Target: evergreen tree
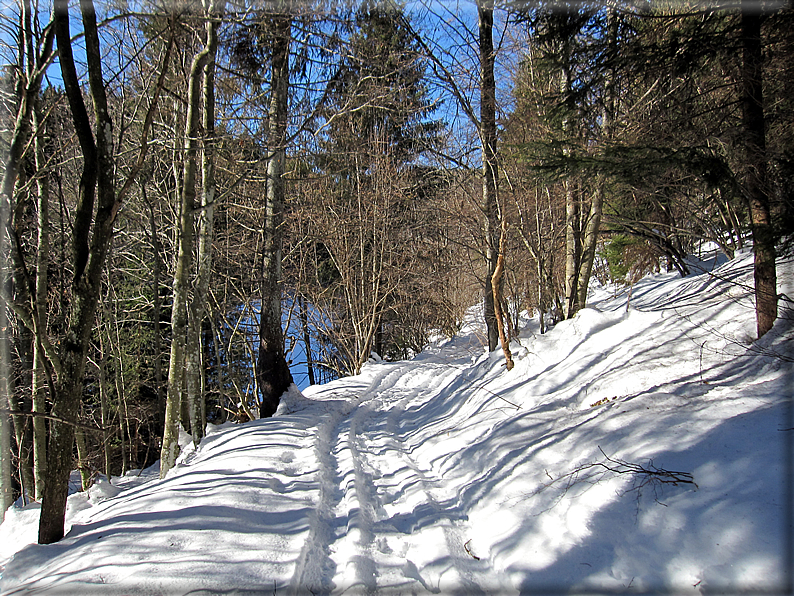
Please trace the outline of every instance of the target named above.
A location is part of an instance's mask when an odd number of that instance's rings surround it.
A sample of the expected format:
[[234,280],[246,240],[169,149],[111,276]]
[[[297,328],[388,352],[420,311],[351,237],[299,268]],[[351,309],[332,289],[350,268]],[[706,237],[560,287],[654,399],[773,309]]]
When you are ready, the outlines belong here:
[[[312,214],[313,234],[332,265],[337,298],[329,303],[334,329],[330,331],[346,363],[346,372],[357,372],[375,347],[391,354],[405,353],[389,343],[400,343],[400,332],[388,321],[401,318],[409,278],[417,272],[411,268],[418,252],[415,230],[419,224],[419,203],[426,194],[428,169],[417,167],[418,157],[439,143],[440,122],[431,118],[435,108],[428,97],[422,55],[397,4],[367,2],[361,5],[351,20],[349,37],[336,48],[341,58],[329,88],[328,103],[322,114],[324,121],[323,134],[315,166],[324,181]],[[411,302],[422,303],[422,296],[412,295]]]
[[437,144],[441,123],[430,119],[435,108],[427,94],[424,63],[420,49],[403,23],[399,6],[391,2],[369,0],[361,5],[353,18],[349,40],[341,42],[337,50],[342,56],[335,75],[329,86],[329,99],[323,114],[325,118],[324,151],[318,162],[323,171],[339,173],[350,171],[352,154],[362,158],[353,168],[365,169],[375,155],[391,155],[399,164],[406,164]]

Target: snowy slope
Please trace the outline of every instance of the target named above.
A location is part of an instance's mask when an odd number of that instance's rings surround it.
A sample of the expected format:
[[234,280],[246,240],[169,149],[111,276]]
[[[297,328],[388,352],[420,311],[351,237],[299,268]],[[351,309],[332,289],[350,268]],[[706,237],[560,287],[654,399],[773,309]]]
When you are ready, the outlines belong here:
[[[635,286],[627,313],[625,294],[613,298],[607,290],[596,291],[591,307],[541,337],[533,320],[513,345],[517,367],[507,372],[499,355],[483,352],[481,326],[473,315],[456,339],[436,342],[410,362],[368,364],[361,375],[288,395],[276,418],[210,430],[210,435],[161,482],[153,470],[98,485],[89,494],[70,496],[69,534],[56,545],[34,545],[37,505],[11,510],[0,528],[1,593],[200,594],[204,593],[436,593],[665,592],[690,594],[731,591],[786,592],[791,564],[791,395],[794,328],[790,303],[781,302],[781,319],[764,339],[753,344],[752,255],[744,254],[708,272],[682,279],[667,274],[648,277]],[[794,297],[794,265],[780,260],[779,291]]]

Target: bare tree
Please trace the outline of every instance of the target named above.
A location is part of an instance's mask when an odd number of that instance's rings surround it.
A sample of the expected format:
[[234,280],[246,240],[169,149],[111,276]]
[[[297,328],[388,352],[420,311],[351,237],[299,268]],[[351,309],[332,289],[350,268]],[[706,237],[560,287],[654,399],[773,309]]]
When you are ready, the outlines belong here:
[[225,1],[215,2],[213,13],[214,22],[208,25],[207,39],[210,52],[205,68],[203,84],[203,136],[201,198],[198,226],[197,272],[192,295],[186,346],[186,390],[189,401],[191,433],[196,446],[203,437],[206,424],[206,402],[203,379],[201,331],[209,299],[209,289],[212,272],[212,250],[214,235],[214,219],[216,192],[215,183],[215,60],[218,43],[217,26],[225,8]]
[[741,72],[742,86],[742,120],[746,166],[745,193],[750,206],[751,224],[754,243],[754,266],[757,334],[760,338],[771,329],[777,316],[777,307],[775,235],[770,215],[769,187],[768,183],[763,88],[763,49],[761,33],[762,19],[757,2],[743,0],[741,10],[741,39],[743,52]]
[[[462,46],[452,47],[425,37],[418,31],[414,31],[414,35],[424,50],[440,83],[455,99],[461,110],[476,129],[480,142],[482,166],[482,200],[481,209],[483,221],[482,250],[485,268],[483,294],[484,314],[489,350],[495,350],[499,344],[499,334],[493,301],[494,292],[491,284],[498,260],[500,227],[499,218],[498,193],[499,177],[496,116],[496,86],[495,71],[496,49],[494,45],[494,2],[490,0],[477,1],[477,32],[471,31],[460,16],[454,15],[454,26],[459,27],[461,32],[455,34],[466,40]],[[465,60],[461,54],[472,48],[476,51],[479,76],[476,85],[479,95],[479,117],[476,110],[476,105],[465,87],[464,74],[454,72]],[[444,20],[427,7],[433,18],[440,22]]]
[[[73,60],[69,27],[68,3],[58,0],[54,3],[54,20],[63,81],[84,160],[72,238],[74,271],[69,329],[59,355],[58,378],[53,389],[53,415],[67,421],[76,421],[82,391],[88,345],[98,301],[102,270],[112,234],[112,226],[119,207],[114,187],[112,161],[112,125],[107,108],[95,11],[91,0],[81,2],[89,75],[89,83],[98,133],[95,141]],[[54,423],[51,428],[48,449],[48,461],[39,530],[39,542],[45,544],[55,542],[62,538],[69,474],[71,469],[75,427],[67,423]]]
[[94,326],[104,264],[112,236],[114,222],[127,192],[143,164],[148,147],[148,133],[154,108],[163,83],[162,75],[158,80],[142,131],[137,160],[117,193],[115,187],[113,132],[102,71],[102,60],[95,9],[92,0],[82,0],[80,6],[85,40],[89,90],[94,109],[93,119],[97,131],[95,137],[84,101],[74,62],[69,24],[68,1],[56,0],[54,7],[54,22],[62,77],[83,159],[83,166],[71,240],[74,271],[70,289],[70,310],[67,330],[52,367],[59,373],[51,389],[53,400],[52,414],[58,422],[52,423],[48,446],[48,461],[39,530],[39,543],[57,542],[63,537],[65,508],[74,442],[74,427],[83,391],[86,362],[91,332]]
[[286,157],[289,87],[289,60],[292,20],[287,1],[277,4],[275,13],[270,15],[272,31],[271,70],[271,88],[268,118],[267,175],[265,195],[266,205],[263,225],[262,274],[259,337],[259,350],[256,367],[256,374],[261,396],[260,417],[267,417],[275,413],[281,396],[292,383],[292,376],[284,354],[284,340],[282,328],[282,243],[285,199],[284,172]]
[[[31,2],[27,1],[20,5],[18,32],[19,49],[15,83],[16,112],[8,153],[5,158],[0,201],[0,221],[4,250],[1,256],[4,268],[13,261],[13,277],[20,294],[15,311],[32,334],[41,324],[42,307],[30,307],[41,294],[42,283],[46,284],[46,273],[42,282],[41,275],[37,278],[34,301],[30,301],[30,281],[17,231],[20,227],[14,196],[24,152],[29,141],[43,76],[53,57],[54,30],[52,24],[46,26],[42,39],[37,39],[34,28],[37,16],[33,14]],[[7,311],[13,304],[9,290],[12,277],[6,275],[9,271],[4,270],[0,282],[4,286],[0,306],[3,311],[3,326],[4,340],[9,341]],[[12,411],[17,411],[16,402],[12,395],[10,368],[4,370],[0,396],[0,404]],[[37,483],[26,472],[26,457],[20,460],[20,479],[30,492],[41,489],[40,474],[37,490],[33,485]],[[25,444],[24,422],[19,416],[15,416],[16,437],[20,456],[27,448]],[[46,270],[46,218],[39,221],[39,232],[44,235],[44,243],[39,243],[38,254]],[[10,366],[8,345],[4,343],[3,366]],[[12,489],[9,482],[4,482],[2,489],[4,496]],[[41,470],[45,459],[40,451],[37,470]],[[38,126],[34,131],[38,158]],[[38,432],[42,429],[41,421],[36,422]],[[46,204],[46,195],[40,194],[40,199]],[[4,434],[3,441],[11,438]],[[42,343],[36,342],[40,349]]]
[[[208,2],[204,6],[207,14],[205,45],[194,57],[190,68],[187,107],[187,120],[184,142],[185,158],[181,184],[180,216],[178,230],[178,251],[173,281],[172,338],[168,378],[168,389],[161,456],[160,476],[164,477],[174,465],[179,452],[179,436],[181,405],[197,398],[195,382],[196,377],[195,360],[190,364],[193,395],[187,393],[186,359],[188,355],[189,312],[190,276],[192,265],[194,238],[194,222],[196,211],[196,183],[197,161],[201,143],[200,123],[201,117],[202,82],[207,75],[207,65],[214,63],[214,55],[217,50],[217,29],[220,23],[216,15],[218,5]],[[197,422],[195,405],[191,405],[193,419]],[[190,352],[195,359],[197,351],[197,345]],[[198,313],[198,304],[194,304],[194,312]],[[208,192],[204,198],[212,199]],[[202,432],[193,427],[193,432]]]

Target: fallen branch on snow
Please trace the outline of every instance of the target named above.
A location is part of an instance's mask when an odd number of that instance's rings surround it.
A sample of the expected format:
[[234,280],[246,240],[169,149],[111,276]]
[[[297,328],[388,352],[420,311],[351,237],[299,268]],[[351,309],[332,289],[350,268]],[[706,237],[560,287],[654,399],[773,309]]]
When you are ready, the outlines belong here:
[[606,460],[582,465],[564,475],[554,478],[545,470],[550,481],[542,485],[531,494],[534,496],[564,480],[564,485],[552,504],[541,512],[547,511],[554,507],[573,486],[582,483],[595,484],[603,480],[606,475],[622,475],[627,474],[633,476],[632,487],[625,492],[636,491],[639,499],[643,489],[649,486],[654,490],[655,500],[661,504],[655,491],[663,485],[677,485],[688,484],[697,489],[692,473],[668,470],[656,467],[651,460],[645,465],[628,462],[608,456],[599,445],[599,450]]
[[639,485],[635,483],[634,490],[638,490],[649,484],[670,484],[678,486],[680,484],[690,484],[698,488],[691,473],[667,470],[653,465],[653,460],[649,460],[646,466],[615,459],[606,455],[599,445],[599,450],[606,459],[606,462],[597,462],[580,467],[577,471],[581,471],[590,468],[601,468],[615,474],[633,474],[640,479]]

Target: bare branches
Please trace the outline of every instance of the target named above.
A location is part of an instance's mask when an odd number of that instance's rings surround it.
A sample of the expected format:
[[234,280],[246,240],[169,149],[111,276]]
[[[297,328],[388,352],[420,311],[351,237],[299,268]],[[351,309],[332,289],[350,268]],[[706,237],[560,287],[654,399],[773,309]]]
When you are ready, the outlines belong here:
[[617,475],[629,474],[634,476],[632,490],[639,490],[648,485],[654,486],[664,484],[669,484],[677,486],[681,484],[689,484],[698,488],[691,473],[668,470],[654,466],[653,460],[649,460],[647,465],[637,464],[608,457],[599,445],[599,451],[603,454],[606,461],[585,465],[575,471],[580,472],[590,469],[602,469],[607,472]]
[[[562,496],[574,486],[580,483],[595,484],[610,477],[621,476],[629,476],[631,480],[631,487],[622,493],[635,492],[639,500],[643,490],[649,487],[654,491],[654,498],[658,503],[658,491],[665,486],[672,486],[689,485],[697,489],[697,485],[692,474],[688,472],[674,471],[656,467],[651,459],[645,465],[625,461],[608,456],[599,445],[599,449],[605,460],[581,465],[561,476],[554,478],[547,471],[546,474],[550,480],[534,492],[533,496],[554,485],[564,483],[562,490]],[[560,500],[561,496],[552,503],[552,507]]]
[[25,416],[35,418],[41,418],[58,422],[77,428],[98,432],[105,433],[111,432],[111,429],[104,428],[88,424],[78,422],[70,420],[57,416],[41,412],[25,412],[0,408],[0,414],[5,415],[12,414],[15,416]]

